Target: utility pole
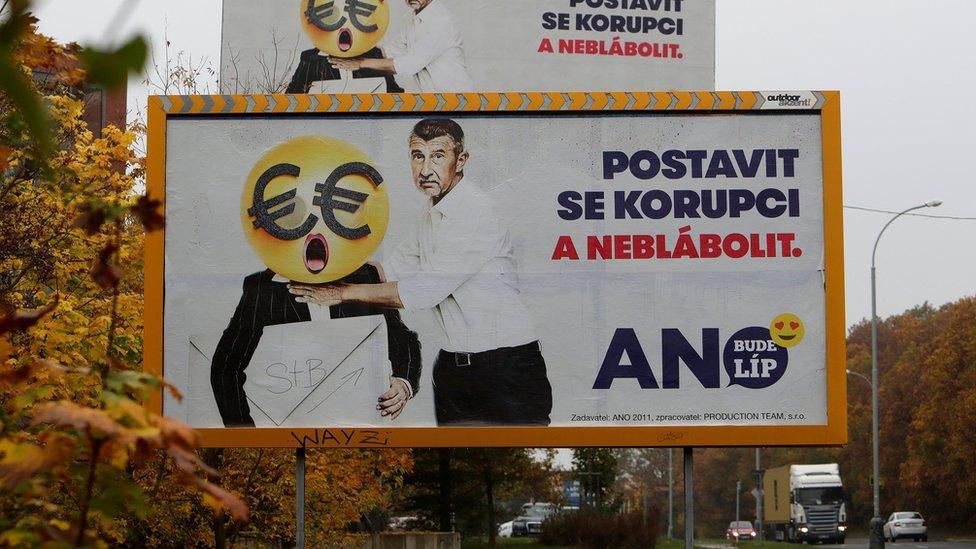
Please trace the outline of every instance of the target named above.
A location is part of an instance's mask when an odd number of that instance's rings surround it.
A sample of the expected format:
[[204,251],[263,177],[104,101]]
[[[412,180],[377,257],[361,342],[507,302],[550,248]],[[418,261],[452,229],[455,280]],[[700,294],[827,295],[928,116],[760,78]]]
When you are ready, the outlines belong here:
[[673,448],[668,448],[668,519],[667,536],[669,540],[673,538],[673,463],[672,465],[673,458]]
[[[740,502],[741,484],[741,480],[737,479],[736,486],[735,522],[735,526],[734,526],[736,534],[742,534],[739,526],[740,514]],[[733,535],[737,546],[739,542],[739,535]]]
[[305,478],[306,456],[304,447],[300,447],[296,449],[296,549],[304,549],[305,545]]
[[694,531],[694,515],[693,492],[693,447],[683,447],[685,504],[685,549],[693,549]]
[[645,529],[647,528],[649,511],[648,506],[649,501],[648,494],[648,486],[649,484],[648,479],[649,473],[647,470],[648,468],[645,461],[645,469],[642,475],[643,486],[642,489],[642,525]]
[[764,540],[763,525],[763,500],[764,496],[763,485],[763,471],[761,467],[761,449],[757,447],[755,450],[755,466],[756,488],[756,529],[760,543]]

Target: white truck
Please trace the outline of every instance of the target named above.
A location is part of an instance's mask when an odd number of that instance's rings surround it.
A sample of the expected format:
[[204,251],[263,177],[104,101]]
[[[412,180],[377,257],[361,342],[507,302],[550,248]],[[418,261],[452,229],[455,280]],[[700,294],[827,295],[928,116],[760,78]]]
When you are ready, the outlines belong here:
[[844,490],[837,463],[828,464],[788,465],[766,470],[763,479],[763,508],[764,522],[769,532],[769,539],[793,542],[816,542],[843,543],[846,537],[847,517]]

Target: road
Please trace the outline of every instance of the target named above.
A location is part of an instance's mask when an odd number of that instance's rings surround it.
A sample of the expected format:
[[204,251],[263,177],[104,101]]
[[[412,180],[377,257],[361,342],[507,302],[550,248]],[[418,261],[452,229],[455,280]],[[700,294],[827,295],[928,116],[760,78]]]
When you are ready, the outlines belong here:
[[[972,548],[976,549],[976,539],[972,540],[931,541],[917,543],[911,540],[901,540],[895,543],[887,542],[884,547],[887,549],[968,549]],[[868,547],[868,538],[853,538],[841,545],[827,545],[823,547],[833,547],[857,549],[863,549]]]
[[[902,540],[895,543],[885,542],[885,549],[976,549],[976,539],[961,540],[935,541],[931,540],[927,542],[919,543],[909,540]],[[823,549],[836,548],[865,549],[869,547],[868,538],[849,538],[846,544],[836,545],[822,545]],[[702,544],[702,547],[709,549],[737,549],[732,544]],[[745,543],[739,546],[739,549],[749,549],[749,544]],[[798,549],[811,546],[798,544],[794,546]],[[785,544],[774,544],[777,546],[782,546]]]

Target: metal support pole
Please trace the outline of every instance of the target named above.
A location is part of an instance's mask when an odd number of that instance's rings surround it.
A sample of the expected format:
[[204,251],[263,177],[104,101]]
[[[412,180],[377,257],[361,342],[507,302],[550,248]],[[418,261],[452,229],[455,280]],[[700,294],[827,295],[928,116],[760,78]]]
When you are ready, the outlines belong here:
[[[737,479],[736,486],[736,494],[735,527],[735,531],[741,535],[741,532],[739,527],[740,513],[740,502],[741,484],[741,480]],[[735,543],[738,544],[739,540],[739,536],[735,536]]]
[[304,530],[305,524],[305,447],[300,447],[296,449],[296,549],[304,549],[305,534]]
[[645,471],[642,472],[642,526],[646,529],[648,523],[649,507],[649,493],[648,495],[649,483],[648,478],[649,474],[647,465],[645,462]]
[[685,508],[685,549],[693,549],[694,533],[693,481],[693,450],[690,446],[683,449],[684,472]]
[[763,501],[764,497],[763,486],[763,472],[761,466],[761,450],[757,447],[755,451],[756,485],[757,494],[756,503],[756,529],[758,536],[760,542],[764,540],[763,526]]
[[668,523],[667,536],[669,540],[673,538],[673,515],[674,517],[673,508],[673,448],[668,448]]
[[871,306],[872,318],[871,329],[872,359],[872,456],[873,484],[872,488],[873,500],[873,517],[880,517],[879,472],[879,463],[878,392],[877,345],[876,285],[875,268],[872,257],[871,276]]

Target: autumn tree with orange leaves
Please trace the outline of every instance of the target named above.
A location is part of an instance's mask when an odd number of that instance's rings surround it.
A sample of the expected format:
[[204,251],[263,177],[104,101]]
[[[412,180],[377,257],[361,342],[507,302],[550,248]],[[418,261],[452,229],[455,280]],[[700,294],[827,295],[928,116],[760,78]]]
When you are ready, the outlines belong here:
[[[84,546],[222,546],[249,539],[286,546],[294,541],[294,453],[284,449],[196,449],[196,434],[181,423],[147,412],[141,405],[151,391],[175,390],[162,380],[141,372],[143,316],[142,262],[144,233],[163,228],[159,204],[140,195],[144,161],[135,153],[139,124],[133,132],[111,126],[95,136],[83,121],[82,84],[123,84],[129,72],[141,70],[147,48],[140,37],[108,52],[61,45],[37,33],[27,0],[6,2],[0,12],[0,320],[0,546],[31,546],[48,543]],[[413,464],[410,450],[322,450],[308,450],[306,539],[313,544],[339,543],[350,539],[351,526],[370,514],[382,513]]]
[[[976,297],[967,297],[937,308],[925,304],[880,320],[878,328],[880,500],[882,518],[899,509],[921,512],[933,535],[953,534],[970,536],[976,532],[976,481],[971,473],[976,467],[976,344]],[[842,447],[762,448],[763,468],[805,463],[839,463],[847,497],[849,523],[856,532],[864,532],[873,512],[871,446],[871,388],[867,380],[849,375],[847,386],[849,443]],[[741,507],[743,520],[754,520],[755,499],[751,496],[755,454],[752,448],[710,448],[695,451],[695,521],[702,536],[719,536],[734,514],[736,479],[742,480]],[[869,378],[871,369],[870,321],[864,320],[851,328],[847,340],[847,368]],[[680,501],[682,490],[680,466],[675,468],[676,501]]]
[[182,487],[204,504],[245,522],[248,510],[240,499],[212,482],[217,474],[195,454],[196,436],[186,425],[147,412],[141,404],[151,390],[170,389],[162,380],[139,371],[142,353],[141,257],[143,232],[161,229],[163,221],[156,204],[133,190],[142,171],[131,149],[134,135],[113,126],[94,136],[82,119],[81,87],[84,82],[110,86],[124,82],[130,70],[142,68],[147,46],[139,37],[112,51],[82,50],[75,46],[64,47],[37,33],[27,0],[5,2],[0,26],[0,308],[0,546],[30,546],[44,544],[87,546],[127,543],[134,526],[154,511],[154,502],[138,479],[154,464],[162,461],[170,474],[159,484]]

